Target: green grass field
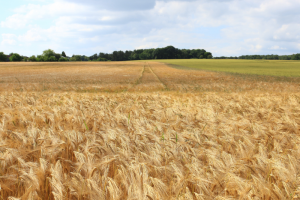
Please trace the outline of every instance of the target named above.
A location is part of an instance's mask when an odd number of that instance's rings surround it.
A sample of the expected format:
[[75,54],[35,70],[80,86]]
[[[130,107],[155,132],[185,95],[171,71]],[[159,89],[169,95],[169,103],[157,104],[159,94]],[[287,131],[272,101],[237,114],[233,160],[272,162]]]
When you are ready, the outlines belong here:
[[183,68],[196,69],[225,72],[243,74],[251,74],[260,75],[275,76],[296,77],[300,77],[300,61],[274,60],[228,60],[198,59],[181,59],[177,60],[159,60],[159,62],[167,63],[179,68],[181,65]]

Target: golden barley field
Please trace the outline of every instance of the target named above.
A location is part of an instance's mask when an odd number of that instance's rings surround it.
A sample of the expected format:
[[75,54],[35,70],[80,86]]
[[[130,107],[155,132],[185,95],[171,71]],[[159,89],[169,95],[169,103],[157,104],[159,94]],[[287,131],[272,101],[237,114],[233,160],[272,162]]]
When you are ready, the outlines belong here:
[[0,199],[85,200],[91,199],[116,200],[128,199],[132,200],[237,199],[300,199],[300,103],[299,81],[293,79],[279,80],[268,77],[264,78],[237,76],[214,72],[174,69],[160,62],[143,62],[71,63],[0,63]]

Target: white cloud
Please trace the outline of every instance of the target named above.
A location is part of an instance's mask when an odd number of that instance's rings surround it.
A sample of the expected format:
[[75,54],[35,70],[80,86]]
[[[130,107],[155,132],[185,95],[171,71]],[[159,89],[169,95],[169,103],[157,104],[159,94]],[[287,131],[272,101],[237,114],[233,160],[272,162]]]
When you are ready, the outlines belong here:
[[22,28],[26,27],[27,21],[28,20],[21,15],[19,14],[15,14],[11,16],[10,16],[4,21],[1,22],[1,27],[4,28],[8,28],[15,29]]
[[21,42],[37,42],[46,41],[47,39],[47,35],[46,37],[47,31],[44,30],[39,28],[34,28],[29,30],[25,33],[26,34],[20,35],[18,36],[18,40]]
[[275,50],[286,50],[286,48],[283,48],[277,45],[272,46],[270,49]]
[[17,43],[17,36],[13,34],[2,34],[2,40],[1,45],[16,45]]
[[[179,1],[165,0],[156,1],[152,0],[113,0],[109,1],[99,0],[55,0],[47,5],[29,4],[15,9],[15,13],[2,21],[1,25],[8,33],[10,29],[22,29],[26,31],[17,35],[14,39],[5,39],[5,44],[15,44],[16,40],[20,43],[32,44],[32,48],[39,45],[41,49],[51,45],[59,49],[69,49],[71,53],[91,54],[101,51],[108,52],[112,50],[159,47],[167,45],[172,45],[184,48],[204,48],[218,55],[236,55],[258,53],[264,54],[271,53],[292,53],[299,49],[300,37],[300,25],[299,18],[300,0],[294,0],[201,0],[183,0]],[[51,19],[52,24],[42,29],[41,22]],[[196,33],[202,26],[209,30],[204,33]]]
[[83,5],[93,5],[91,6],[98,8],[96,9],[106,10],[123,11],[146,10],[153,8],[155,4],[155,0],[126,0],[128,1],[120,0],[108,0],[110,1],[104,0],[84,0],[86,1],[78,0],[63,0],[61,1],[76,3]]

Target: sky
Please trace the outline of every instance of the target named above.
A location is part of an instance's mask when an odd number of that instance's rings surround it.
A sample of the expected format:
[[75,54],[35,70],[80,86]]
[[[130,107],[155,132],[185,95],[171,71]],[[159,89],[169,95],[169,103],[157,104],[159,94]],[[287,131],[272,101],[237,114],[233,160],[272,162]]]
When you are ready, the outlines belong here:
[[8,53],[15,52],[25,56],[38,55],[42,54],[43,50],[52,49],[58,53],[65,51],[68,57],[74,54],[88,56],[101,52],[110,53],[117,50],[128,50],[163,47],[171,45],[177,48],[186,49],[203,49],[213,53],[213,56],[234,56],[258,54],[273,54],[284,55],[300,53],[300,0],[175,0],[69,0],[15,0],[1,2],[0,11],[0,52]]

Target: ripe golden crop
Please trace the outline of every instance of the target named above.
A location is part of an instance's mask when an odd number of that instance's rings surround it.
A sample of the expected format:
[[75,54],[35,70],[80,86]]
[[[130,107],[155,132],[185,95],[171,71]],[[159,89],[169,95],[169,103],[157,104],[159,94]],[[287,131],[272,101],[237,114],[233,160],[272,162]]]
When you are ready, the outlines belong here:
[[[117,76],[121,77],[126,73],[132,73],[132,78],[127,79],[126,92],[91,92],[88,88],[95,83],[87,81],[80,84],[83,89],[66,91],[50,86],[46,90],[30,88],[36,82],[19,78],[20,83],[4,81],[3,85],[10,84],[0,95],[0,198],[5,199],[138,199],[283,199],[297,199],[300,194],[300,147],[299,129],[300,117],[300,94],[294,83],[286,82],[266,82],[259,89],[259,82],[252,81],[253,89],[245,87],[251,81],[210,72],[196,72],[173,69],[162,64],[133,62],[132,72],[120,69]],[[119,79],[110,79],[110,83],[98,83],[99,88],[120,87]],[[71,69],[69,79],[65,79],[65,83],[56,83],[71,88],[74,77]],[[96,78],[103,78],[104,69],[98,69],[94,66],[86,66],[93,70],[99,70]],[[195,90],[194,85],[202,83],[207,90]],[[88,75],[83,74],[77,78],[84,81]],[[240,81],[240,85],[231,83],[230,80]],[[47,73],[40,73],[40,77],[46,77]],[[0,79],[9,76],[1,74]],[[212,85],[215,79],[215,85],[209,86],[210,81]],[[246,88],[238,89],[237,85]],[[106,75],[109,79],[114,75]],[[57,72],[59,77],[64,75]]]

